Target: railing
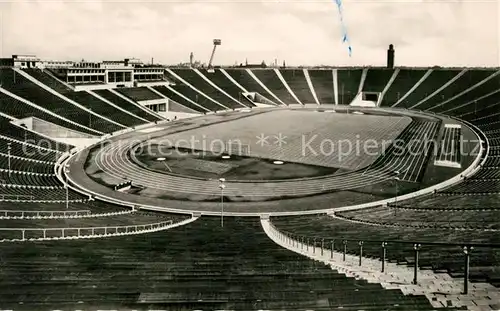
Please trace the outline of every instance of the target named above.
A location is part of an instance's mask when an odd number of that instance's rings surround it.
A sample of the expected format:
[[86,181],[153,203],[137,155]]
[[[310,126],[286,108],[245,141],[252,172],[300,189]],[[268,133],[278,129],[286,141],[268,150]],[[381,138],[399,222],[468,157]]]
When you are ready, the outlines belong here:
[[32,201],[34,200],[34,196],[32,195],[26,195],[8,194],[0,194],[0,201],[25,201],[27,200]]
[[0,219],[20,219],[53,218],[75,218],[84,216],[88,216],[91,214],[90,210],[84,210],[62,211],[30,211],[22,210],[24,211],[14,210],[0,210]]
[[334,259],[334,253],[339,253],[335,250],[340,248],[342,256],[342,261],[346,261],[347,247],[349,242],[354,242],[358,245],[357,252],[359,259],[359,266],[362,266],[363,260],[363,247],[369,244],[380,246],[381,273],[386,271],[387,253],[387,246],[390,244],[398,244],[412,247],[414,256],[413,270],[413,284],[417,284],[418,280],[419,262],[419,252],[423,246],[441,246],[452,247],[456,246],[458,251],[462,252],[464,257],[463,276],[464,282],[463,293],[467,295],[468,291],[469,270],[470,262],[470,254],[473,249],[478,248],[500,248],[500,244],[461,243],[432,242],[424,241],[385,240],[354,239],[344,238],[331,238],[327,237],[302,235],[280,230],[275,227],[273,223],[269,220],[269,225],[274,235],[284,243],[297,249],[304,250],[309,252],[310,247],[313,254],[320,252],[321,256],[330,253],[330,258]]
[[51,228],[0,228],[0,234],[7,232],[16,232],[21,234],[20,237],[7,238],[0,241],[32,241],[41,240],[64,239],[96,238],[103,237],[138,234],[163,230],[174,224],[172,220],[165,221],[156,223],[137,225],[115,226],[89,227],[73,227]]

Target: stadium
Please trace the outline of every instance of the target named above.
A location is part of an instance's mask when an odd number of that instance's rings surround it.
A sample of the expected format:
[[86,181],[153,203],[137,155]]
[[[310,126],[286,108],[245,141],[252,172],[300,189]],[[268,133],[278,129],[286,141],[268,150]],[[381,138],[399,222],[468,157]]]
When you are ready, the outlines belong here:
[[33,55],[15,55],[0,59],[0,310],[236,310],[500,310],[500,94],[500,69],[491,67],[396,67],[394,45],[381,53],[386,59],[386,66],[292,66],[273,64],[218,66],[213,57],[222,41],[215,38],[208,66],[193,62],[174,66],[128,58],[117,61],[53,61]]

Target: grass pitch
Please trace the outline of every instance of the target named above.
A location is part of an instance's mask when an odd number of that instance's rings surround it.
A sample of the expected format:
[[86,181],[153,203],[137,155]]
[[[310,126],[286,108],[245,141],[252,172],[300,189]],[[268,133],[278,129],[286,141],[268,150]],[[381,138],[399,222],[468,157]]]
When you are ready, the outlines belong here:
[[298,163],[294,163],[286,162],[282,164],[275,164],[273,160],[232,155],[228,159],[224,159],[222,155],[209,152],[180,148],[168,148],[168,146],[156,145],[150,145],[147,150],[140,148],[133,154],[132,159],[144,167],[161,172],[206,179],[225,178],[228,180],[253,181],[285,180],[298,178],[315,177],[332,174],[336,172],[336,168],[317,166]]

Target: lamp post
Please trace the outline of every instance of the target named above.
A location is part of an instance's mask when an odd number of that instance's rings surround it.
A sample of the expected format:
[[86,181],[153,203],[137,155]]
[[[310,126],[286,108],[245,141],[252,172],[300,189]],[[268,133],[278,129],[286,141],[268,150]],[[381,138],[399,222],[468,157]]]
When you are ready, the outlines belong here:
[[64,171],[66,178],[66,186],[65,184],[66,190],[66,209],[69,209],[69,183],[68,183],[69,165],[66,163],[64,167]]
[[470,260],[470,254],[473,248],[474,247],[469,246],[465,246],[463,247],[464,257],[464,281],[463,294],[467,295],[468,293],[469,270]]
[[8,147],[8,174],[10,178],[11,175],[11,142],[9,142],[7,143]]
[[394,210],[394,214],[396,217],[397,213],[397,208],[399,191],[398,186],[399,186],[398,184],[400,180],[400,171],[395,171],[396,177],[393,178],[395,182],[395,195]]
[[226,187],[224,183],[225,183],[225,178],[220,178],[219,181],[219,187],[221,190],[221,227],[223,227],[224,207],[224,191],[225,187]]

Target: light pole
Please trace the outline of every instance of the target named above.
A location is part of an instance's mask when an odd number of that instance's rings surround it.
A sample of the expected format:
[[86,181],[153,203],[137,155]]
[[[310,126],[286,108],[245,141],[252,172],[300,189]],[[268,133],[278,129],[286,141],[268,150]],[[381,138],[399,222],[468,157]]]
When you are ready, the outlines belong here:
[[8,174],[10,178],[11,175],[11,142],[8,142]]
[[69,182],[68,184],[69,165],[67,164],[66,163],[64,167],[64,171],[66,178],[66,186],[65,184],[66,190],[66,209],[69,209]]
[[226,187],[224,183],[225,183],[225,178],[220,178],[219,181],[219,187],[221,190],[221,227],[223,227],[224,207],[224,191],[225,187]]
[[400,180],[400,171],[395,171],[396,177],[394,177],[395,185],[395,189],[396,193],[394,205],[394,214],[396,217],[397,213],[397,207],[399,190],[398,188],[398,184]]

